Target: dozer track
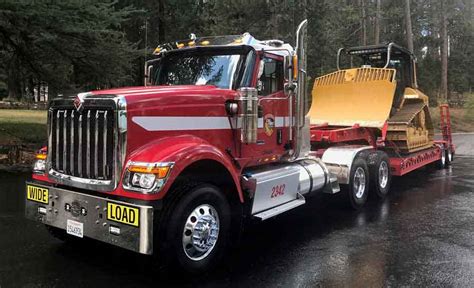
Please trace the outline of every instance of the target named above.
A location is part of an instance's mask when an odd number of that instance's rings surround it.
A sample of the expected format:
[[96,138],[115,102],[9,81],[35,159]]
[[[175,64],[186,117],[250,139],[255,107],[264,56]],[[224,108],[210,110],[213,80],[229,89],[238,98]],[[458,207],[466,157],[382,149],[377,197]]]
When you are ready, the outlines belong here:
[[423,101],[416,101],[418,102],[405,103],[402,108],[388,119],[388,127],[386,139],[393,142],[403,153],[410,153],[431,147],[433,144],[433,130],[432,123],[428,107]]

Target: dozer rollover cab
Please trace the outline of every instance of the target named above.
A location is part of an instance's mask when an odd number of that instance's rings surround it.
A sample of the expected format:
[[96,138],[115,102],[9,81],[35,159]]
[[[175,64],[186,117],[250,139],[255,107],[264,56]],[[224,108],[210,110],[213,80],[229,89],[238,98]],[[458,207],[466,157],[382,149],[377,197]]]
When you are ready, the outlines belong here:
[[[409,153],[433,146],[433,127],[428,107],[428,97],[418,90],[416,79],[415,57],[411,52],[393,43],[388,44],[348,48],[339,50],[337,60],[338,71],[316,78],[312,92],[313,101],[309,114],[312,126],[349,127],[355,126],[371,128],[380,136],[402,152]],[[349,58],[350,68],[342,69],[340,67],[343,61]]]

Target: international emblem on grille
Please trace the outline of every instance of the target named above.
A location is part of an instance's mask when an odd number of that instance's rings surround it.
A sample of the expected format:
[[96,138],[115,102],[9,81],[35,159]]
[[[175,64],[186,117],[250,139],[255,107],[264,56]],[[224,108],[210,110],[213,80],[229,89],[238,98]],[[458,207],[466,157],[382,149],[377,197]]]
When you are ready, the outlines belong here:
[[83,97],[81,97],[81,94],[78,94],[74,100],[74,102],[73,102],[75,107],[78,112],[80,112],[82,110],[84,101]]

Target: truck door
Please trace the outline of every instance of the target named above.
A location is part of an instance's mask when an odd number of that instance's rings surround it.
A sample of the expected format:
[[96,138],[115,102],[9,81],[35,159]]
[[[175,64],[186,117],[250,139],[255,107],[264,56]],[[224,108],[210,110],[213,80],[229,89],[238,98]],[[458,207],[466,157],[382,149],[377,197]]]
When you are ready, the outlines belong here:
[[288,141],[288,128],[289,124],[288,109],[288,101],[284,92],[284,72],[283,57],[273,54],[265,53],[258,64],[259,76],[257,80],[257,85],[259,101],[258,130],[257,144],[242,145],[242,156],[245,158],[249,157],[261,164],[264,162],[276,162],[285,152],[285,145]]

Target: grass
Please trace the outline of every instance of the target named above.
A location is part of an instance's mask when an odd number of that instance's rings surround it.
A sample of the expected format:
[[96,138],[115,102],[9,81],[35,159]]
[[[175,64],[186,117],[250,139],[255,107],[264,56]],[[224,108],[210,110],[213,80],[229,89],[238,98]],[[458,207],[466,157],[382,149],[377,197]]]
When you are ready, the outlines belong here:
[[[469,112],[469,110],[462,108],[450,108],[451,123],[452,127],[452,132],[474,132],[474,118]],[[439,108],[430,108],[430,111],[435,129],[435,130],[439,130],[440,117]]]
[[[466,96],[467,100],[464,108],[450,108],[450,112],[452,128],[452,132],[474,132],[474,93]],[[440,117],[439,108],[435,107],[430,108],[430,113],[436,130],[439,130],[439,123]]]
[[46,129],[47,115],[47,111],[29,110],[0,109],[0,145],[14,145],[25,144],[31,146],[39,147],[45,144],[47,139]]

